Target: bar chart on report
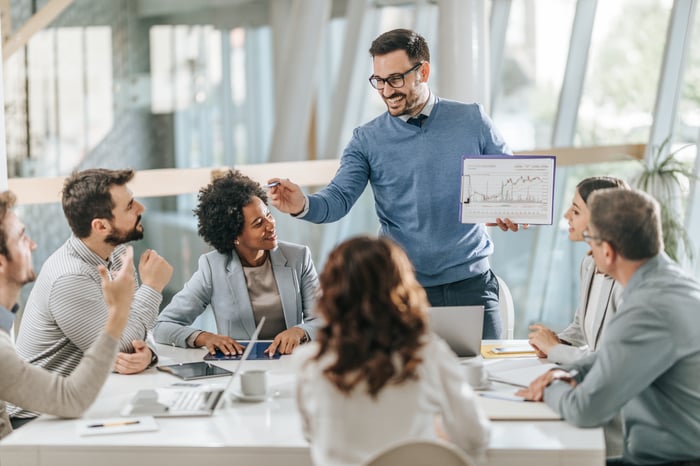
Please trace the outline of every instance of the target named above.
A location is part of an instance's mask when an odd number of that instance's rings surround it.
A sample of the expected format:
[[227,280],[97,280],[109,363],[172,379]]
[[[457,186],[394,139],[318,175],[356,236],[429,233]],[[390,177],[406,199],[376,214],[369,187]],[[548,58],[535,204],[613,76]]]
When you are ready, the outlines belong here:
[[516,157],[506,156],[491,157],[487,156],[463,156],[460,219],[462,223],[489,223],[498,218],[509,219],[515,223],[542,224],[552,224],[555,160],[554,156],[520,156]]

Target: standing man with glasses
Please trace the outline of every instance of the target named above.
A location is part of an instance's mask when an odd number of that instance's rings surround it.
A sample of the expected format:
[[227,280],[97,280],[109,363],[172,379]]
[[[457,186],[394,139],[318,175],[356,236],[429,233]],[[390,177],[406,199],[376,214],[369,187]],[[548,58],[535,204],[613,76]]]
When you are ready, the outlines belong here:
[[[270,191],[270,202],[281,211],[315,223],[334,222],[345,216],[370,182],[381,227],[380,234],[390,237],[405,249],[415,268],[417,277],[426,290],[432,306],[485,305],[483,338],[500,338],[501,322],[498,310],[498,283],[487,259],[494,249],[484,224],[461,224],[459,217],[460,176],[462,155],[511,154],[510,150],[480,105],[462,103],[439,98],[431,93],[428,83],[430,72],[430,53],[426,40],[414,31],[399,29],[384,33],[374,40],[369,51],[373,59],[374,72],[368,81],[387,105],[387,112],[355,130],[342,156],[339,170],[329,185],[317,194],[305,196],[300,187],[289,180],[273,179],[281,183]],[[496,220],[502,230],[518,231],[518,226],[506,219]]]
[[560,369],[549,371],[517,394],[535,401],[544,401],[567,421],[581,427],[601,426],[620,413],[623,424],[623,452],[621,458],[608,459],[608,465],[700,466],[700,284],[664,254],[659,205],[652,197],[639,191],[613,188],[595,191],[589,199],[590,218],[589,227],[582,235],[589,244],[598,270],[611,276],[624,288],[621,305],[607,327],[602,342],[596,352]]

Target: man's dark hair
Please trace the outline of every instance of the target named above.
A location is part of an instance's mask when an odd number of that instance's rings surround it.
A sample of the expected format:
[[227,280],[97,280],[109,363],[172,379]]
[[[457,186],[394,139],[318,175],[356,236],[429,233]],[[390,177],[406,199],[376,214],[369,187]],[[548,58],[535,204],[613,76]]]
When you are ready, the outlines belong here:
[[385,55],[397,50],[404,50],[408,56],[409,60],[414,64],[422,62],[430,62],[430,52],[427,42],[422,36],[415,32],[407,29],[397,29],[383,33],[372,42],[369,52],[372,57]]
[[93,219],[100,218],[110,220],[114,217],[112,213],[114,206],[110,191],[113,186],[123,186],[132,180],[135,174],[133,170],[89,169],[75,172],[65,180],[62,195],[62,205],[64,214],[73,233],[79,238],[85,238],[89,236],[92,228],[91,224]]
[[16,202],[16,197],[10,190],[0,193],[0,253],[9,259],[10,258],[8,249],[6,232],[4,228],[4,222],[8,213],[13,209]]
[[198,219],[198,233],[204,240],[222,254],[228,254],[232,252],[234,245],[234,241],[242,232],[245,220],[243,211],[243,207],[249,204],[255,197],[259,197],[266,205],[268,201],[266,192],[259,184],[238,171],[229,171],[200,190],[198,195],[199,203],[194,212]]
[[610,188],[594,191],[589,198],[588,205],[590,212],[590,223],[596,235],[602,240],[608,242],[615,251],[623,257],[629,260],[641,260],[653,258],[663,249],[663,240],[659,204],[654,198],[643,192],[636,190]]

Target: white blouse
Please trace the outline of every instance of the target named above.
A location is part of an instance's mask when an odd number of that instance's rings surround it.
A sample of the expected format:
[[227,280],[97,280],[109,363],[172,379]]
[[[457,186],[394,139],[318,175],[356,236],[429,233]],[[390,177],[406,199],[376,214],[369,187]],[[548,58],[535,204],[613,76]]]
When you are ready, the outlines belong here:
[[297,349],[294,354],[299,370],[297,398],[305,435],[311,444],[311,453],[314,464],[327,466],[358,465],[390,446],[410,439],[436,440],[435,419],[439,414],[446,432],[452,441],[474,459],[481,460],[489,442],[490,421],[477,404],[475,393],[465,380],[457,358],[443,341],[436,336],[430,335],[420,354],[423,360],[418,370],[418,379],[405,381],[399,385],[385,385],[374,400],[367,392],[364,383],[358,385],[349,396],[342,393],[321,373],[333,357],[327,354],[321,361],[309,361],[318,351],[318,344],[311,344]]
[[583,334],[588,348],[595,348],[595,341],[597,333],[597,328],[594,326],[599,313],[605,312],[605,308],[601,309],[599,305],[602,285],[606,278],[604,274],[595,272],[591,284],[587,306],[583,324]]

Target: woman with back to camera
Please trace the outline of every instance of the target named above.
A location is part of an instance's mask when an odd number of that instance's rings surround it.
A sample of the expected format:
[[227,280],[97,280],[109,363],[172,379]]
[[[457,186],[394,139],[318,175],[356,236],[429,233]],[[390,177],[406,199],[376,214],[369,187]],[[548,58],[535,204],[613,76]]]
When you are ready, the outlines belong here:
[[443,341],[428,331],[426,309],[428,305],[425,291],[417,281],[408,258],[401,248],[387,238],[358,237],[344,242],[333,250],[320,277],[322,290],[315,310],[325,325],[318,330],[317,342],[296,352],[300,368],[297,390],[297,398],[305,434],[310,441],[313,462],[320,465],[358,465],[392,445],[409,440],[437,439],[444,431],[451,441],[475,458],[481,457],[488,446],[490,422],[477,405],[474,392],[464,380],[457,358]]
[[[153,331],[156,342],[184,347],[206,347],[213,355],[217,349],[226,354],[242,354],[243,348],[237,340],[250,338],[262,316],[266,316],[266,323],[260,334],[260,340],[274,340],[266,352],[288,354],[301,343],[313,338],[317,324],[312,313],[314,303],[318,288],[318,277],[307,246],[278,241],[274,219],[267,205],[267,194],[259,184],[237,171],[230,171],[200,190],[198,207],[194,211],[198,219],[198,231],[201,237],[216,250],[200,256],[197,271],[160,314]],[[210,305],[217,324],[217,334],[195,329],[189,326]]]
[[[572,362],[593,351],[597,348],[605,328],[617,309],[618,302],[622,289],[613,278],[597,271],[590,251],[582,261],[580,272],[579,304],[572,323],[558,335],[540,323],[530,326],[529,342],[535,349],[539,357],[545,357],[554,363],[564,364]],[[568,233],[570,241],[584,241],[583,233],[588,227],[590,215],[586,202],[591,193],[599,189],[615,188],[630,189],[625,181],[614,177],[601,176],[584,179],[577,185],[572,204],[564,215],[569,225]]]

